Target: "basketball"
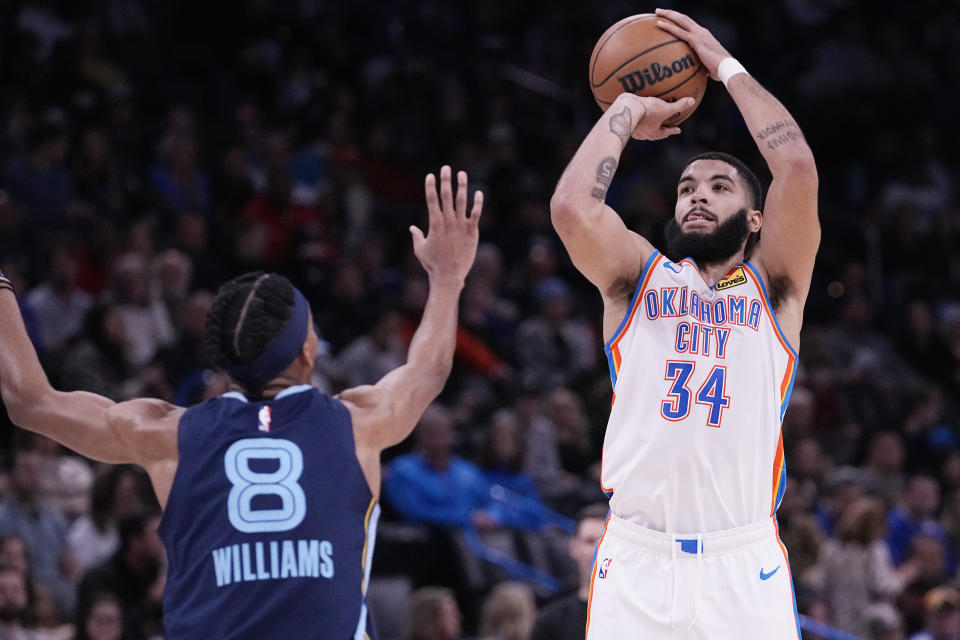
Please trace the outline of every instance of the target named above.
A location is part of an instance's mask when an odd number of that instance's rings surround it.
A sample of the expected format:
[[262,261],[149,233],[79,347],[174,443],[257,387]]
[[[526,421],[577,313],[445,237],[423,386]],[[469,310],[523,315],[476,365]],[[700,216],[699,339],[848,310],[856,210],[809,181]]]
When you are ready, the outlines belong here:
[[670,22],[653,14],[638,14],[619,21],[604,32],[593,49],[589,65],[589,82],[596,102],[605,111],[620,93],[628,92],[647,97],[657,97],[669,102],[689,96],[696,100],[693,106],[664,121],[664,125],[676,125],[690,116],[699,104],[705,91],[708,79],[706,70],[693,50],[683,41],[658,27],[657,21]]

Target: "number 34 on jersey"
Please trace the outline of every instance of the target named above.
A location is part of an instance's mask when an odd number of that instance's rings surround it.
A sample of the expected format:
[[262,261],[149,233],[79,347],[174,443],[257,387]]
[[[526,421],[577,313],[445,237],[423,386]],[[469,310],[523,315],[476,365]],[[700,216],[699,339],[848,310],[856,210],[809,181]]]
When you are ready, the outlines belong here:
[[692,401],[708,408],[707,426],[720,428],[724,410],[730,405],[730,397],[726,395],[726,366],[714,365],[694,394],[691,384],[695,384],[696,363],[691,361],[667,360],[664,379],[670,384],[666,399],[661,402],[660,413],[666,420],[677,421],[686,419],[690,412]]

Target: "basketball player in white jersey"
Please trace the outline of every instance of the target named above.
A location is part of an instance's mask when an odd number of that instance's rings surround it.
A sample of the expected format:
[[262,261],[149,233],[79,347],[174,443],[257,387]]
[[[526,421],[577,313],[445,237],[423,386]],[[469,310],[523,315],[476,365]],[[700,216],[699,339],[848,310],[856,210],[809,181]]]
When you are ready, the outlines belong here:
[[674,214],[667,228],[667,256],[656,250],[647,239],[629,230],[603,199],[628,139],[658,140],[679,133],[679,128],[661,126],[666,118],[693,105],[690,98],[673,103],[624,93],[613,103],[585,139],[559,181],[551,203],[552,221],[577,268],[600,290],[604,303],[603,329],[615,397],[605,437],[601,477],[610,499],[610,513],[595,557],[586,633],[588,640],[616,638],[779,639],[800,637],[786,550],[780,542],[774,515],[786,482],[780,427],[792,387],[803,311],[820,236],[817,209],[818,176],[811,150],[789,112],[733,59],[710,32],[680,12],[656,10],[677,25],[661,22],[660,27],[686,42],[696,51],[712,79],[724,81],[774,178],[762,203],[759,182],[741,160],[712,152],[692,159],[680,172]]

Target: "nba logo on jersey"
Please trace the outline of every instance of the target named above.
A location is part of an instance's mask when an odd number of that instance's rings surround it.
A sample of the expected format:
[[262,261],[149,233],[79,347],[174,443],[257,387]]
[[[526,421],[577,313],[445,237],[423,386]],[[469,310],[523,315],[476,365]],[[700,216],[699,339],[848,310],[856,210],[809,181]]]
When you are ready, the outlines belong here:
[[271,406],[264,406],[259,410],[258,417],[258,430],[265,432],[269,432],[271,427]]
[[600,564],[598,571],[598,579],[606,579],[610,566],[612,562],[612,558],[604,558]]

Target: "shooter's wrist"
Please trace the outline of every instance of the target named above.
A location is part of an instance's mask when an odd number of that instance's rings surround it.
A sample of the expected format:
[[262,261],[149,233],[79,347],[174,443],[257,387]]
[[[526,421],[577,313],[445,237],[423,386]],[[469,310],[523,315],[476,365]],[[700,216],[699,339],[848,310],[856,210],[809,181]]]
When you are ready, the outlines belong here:
[[718,64],[717,75],[726,88],[730,79],[735,75],[748,73],[743,65],[739,61],[732,57],[727,57]]
[[629,106],[632,113],[633,122],[637,124],[644,118],[647,112],[647,108],[644,102],[645,98],[629,92],[623,92],[615,100],[608,111],[612,112],[617,106],[621,107],[614,112],[619,112],[625,106]]
[[15,289],[11,280],[7,277],[0,271],[0,290],[8,290],[15,293]]

